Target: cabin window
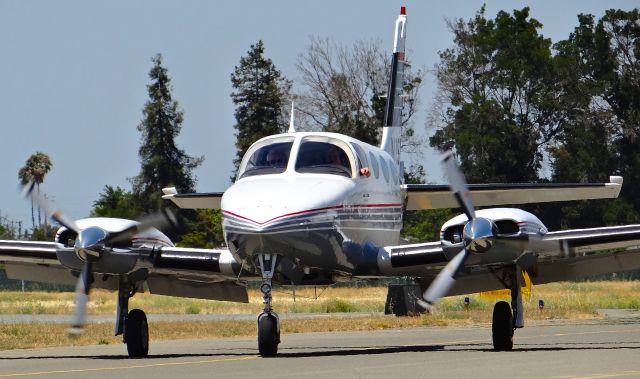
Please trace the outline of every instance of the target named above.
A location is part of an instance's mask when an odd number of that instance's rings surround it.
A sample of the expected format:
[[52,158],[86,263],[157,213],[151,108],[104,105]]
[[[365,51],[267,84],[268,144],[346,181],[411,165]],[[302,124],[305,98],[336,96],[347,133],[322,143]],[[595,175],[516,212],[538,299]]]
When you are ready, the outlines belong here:
[[296,161],[295,170],[300,173],[315,173],[339,175],[347,177],[352,177],[352,169],[348,154],[343,147],[338,144],[316,138],[304,138],[301,143],[298,152],[298,156]]
[[267,140],[257,145],[252,146],[245,156],[240,168],[238,178],[257,175],[276,174],[281,173],[285,171],[288,163],[291,150],[293,143],[293,138],[286,138],[288,139]]
[[381,170],[385,179],[385,181],[389,182],[389,172],[386,161],[385,160],[382,156],[379,156]]
[[379,177],[379,168],[376,157],[375,156],[371,151],[369,154],[370,158],[370,162],[372,167],[373,173],[376,179],[380,178]]
[[391,172],[391,175],[393,183],[401,183],[399,182],[398,171],[396,165],[396,164],[393,160],[389,160],[388,164]]

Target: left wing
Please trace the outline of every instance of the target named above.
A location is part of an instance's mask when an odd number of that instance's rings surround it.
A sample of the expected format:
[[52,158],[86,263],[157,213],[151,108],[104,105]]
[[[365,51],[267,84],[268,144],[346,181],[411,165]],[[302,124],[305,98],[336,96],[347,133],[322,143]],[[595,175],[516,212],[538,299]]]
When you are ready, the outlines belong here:
[[[544,202],[610,198],[618,197],[623,181],[621,176],[610,176],[610,183],[571,183],[567,184],[557,183],[496,184],[469,184],[468,189],[471,195],[473,202],[476,206],[490,206],[510,204],[539,203]],[[414,184],[406,184],[402,186],[407,192],[407,203],[406,210],[419,210],[445,208],[458,208],[460,205],[452,193],[448,185]]]

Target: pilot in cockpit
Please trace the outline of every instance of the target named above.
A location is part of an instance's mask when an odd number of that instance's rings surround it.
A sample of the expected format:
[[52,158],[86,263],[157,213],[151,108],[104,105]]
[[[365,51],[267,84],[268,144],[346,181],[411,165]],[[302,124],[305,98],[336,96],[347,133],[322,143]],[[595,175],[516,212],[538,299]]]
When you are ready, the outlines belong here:
[[274,148],[270,150],[267,154],[266,159],[266,163],[268,166],[275,167],[284,167],[285,165],[285,157],[279,149]]
[[337,147],[333,146],[329,146],[325,154],[325,164],[336,165],[344,165],[342,162],[341,158],[340,153]]

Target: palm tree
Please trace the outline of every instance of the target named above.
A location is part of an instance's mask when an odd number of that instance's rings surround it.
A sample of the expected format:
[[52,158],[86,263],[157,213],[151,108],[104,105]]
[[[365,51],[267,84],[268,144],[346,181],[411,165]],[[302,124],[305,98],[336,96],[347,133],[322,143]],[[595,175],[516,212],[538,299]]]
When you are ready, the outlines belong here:
[[[32,181],[36,187],[37,192],[39,193],[39,187],[47,173],[52,169],[52,163],[50,157],[46,154],[42,152],[37,152],[31,155],[27,160],[24,167],[21,168],[18,173],[18,177],[22,185],[26,185]],[[35,229],[35,221],[33,201],[31,199],[31,213],[33,226]],[[39,226],[41,223],[40,207],[38,207],[38,216]]]

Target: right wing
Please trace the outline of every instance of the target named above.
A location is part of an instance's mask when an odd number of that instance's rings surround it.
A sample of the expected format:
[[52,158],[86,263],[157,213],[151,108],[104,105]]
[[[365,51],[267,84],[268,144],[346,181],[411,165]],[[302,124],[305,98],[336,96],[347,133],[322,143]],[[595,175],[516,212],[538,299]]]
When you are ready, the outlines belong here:
[[[127,275],[140,275],[140,281],[146,281],[150,293],[171,296],[239,302],[248,303],[248,296],[245,284],[239,280],[240,266],[235,261],[227,249],[196,249],[171,247],[133,249],[121,254],[134,259],[135,265]],[[74,250],[53,242],[9,241],[0,241],[0,264],[3,264],[8,278],[56,284],[75,286],[82,262],[76,259]],[[119,284],[118,275],[112,275],[95,272],[93,287],[117,291]]]
[[[608,198],[614,198],[618,197],[623,181],[622,177],[611,175],[609,183],[577,183],[563,184],[559,183],[495,184],[469,184],[468,189],[471,194],[473,202],[476,206],[490,206],[512,204],[537,203],[548,202]],[[451,192],[448,185],[414,184],[404,184],[404,188],[407,192],[407,203],[406,210],[419,210],[445,208],[458,208],[459,204]]]
[[200,193],[177,194],[178,193],[174,186],[169,188],[163,188],[163,199],[170,200],[177,206],[184,209],[221,209],[221,199],[224,192]]

